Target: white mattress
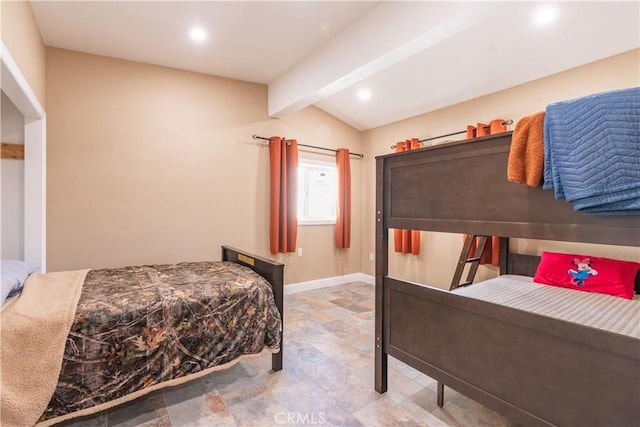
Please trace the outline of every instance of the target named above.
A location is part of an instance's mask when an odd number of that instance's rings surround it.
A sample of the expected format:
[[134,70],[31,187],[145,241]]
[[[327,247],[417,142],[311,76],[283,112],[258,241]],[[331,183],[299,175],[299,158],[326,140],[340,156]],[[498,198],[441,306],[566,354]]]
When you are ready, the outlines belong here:
[[608,295],[574,290],[535,283],[531,277],[511,275],[507,275],[453,290],[457,294],[555,318],[593,327],[624,335],[640,338],[640,300],[636,299],[630,300]]

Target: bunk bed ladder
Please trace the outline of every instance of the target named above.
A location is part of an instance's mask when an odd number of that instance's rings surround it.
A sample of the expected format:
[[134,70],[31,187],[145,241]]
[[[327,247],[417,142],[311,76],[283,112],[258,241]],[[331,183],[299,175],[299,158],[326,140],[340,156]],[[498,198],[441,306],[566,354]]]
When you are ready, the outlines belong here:
[[[467,235],[459,259],[449,290],[452,290],[462,286],[466,286],[472,284],[488,239],[488,236]],[[475,252],[472,257],[468,257],[473,242],[476,237],[479,237],[479,243],[477,244]],[[470,266],[465,282],[460,283],[466,263],[471,265]]]
[[[465,239],[458,263],[451,284],[449,291],[458,288],[456,287],[466,286],[472,284],[474,278],[481,260],[487,241],[489,237],[485,236],[472,235],[468,234]],[[444,404],[444,383],[437,381],[437,406],[442,408]],[[471,258],[469,254],[472,244],[477,237],[479,237],[479,241],[476,247],[475,252]],[[460,283],[466,263],[471,265],[470,266],[465,282]]]

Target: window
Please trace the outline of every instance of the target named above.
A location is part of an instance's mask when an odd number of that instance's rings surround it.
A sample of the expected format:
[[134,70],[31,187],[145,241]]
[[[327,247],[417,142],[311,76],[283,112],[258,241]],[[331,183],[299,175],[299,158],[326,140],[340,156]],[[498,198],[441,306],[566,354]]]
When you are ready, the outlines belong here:
[[335,163],[304,160],[300,160],[298,167],[298,218],[299,224],[305,225],[318,224],[335,224],[336,216],[337,188],[337,169]]

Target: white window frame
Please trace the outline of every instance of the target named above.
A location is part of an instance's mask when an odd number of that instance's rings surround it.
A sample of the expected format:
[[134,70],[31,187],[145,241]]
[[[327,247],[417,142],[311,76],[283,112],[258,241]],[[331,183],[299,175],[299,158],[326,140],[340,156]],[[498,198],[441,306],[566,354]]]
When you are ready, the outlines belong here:
[[[303,159],[299,159],[298,166],[298,225],[335,225],[337,212],[337,165],[333,162]],[[303,191],[307,186],[307,182],[301,182],[301,170],[305,167],[314,167],[314,166],[333,170],[336,176],[335,196],[334,207],[334,214],[333,218],[319,219],[309,219],[305,216],[309,213],[305,212],[306,200],[300,196]]]

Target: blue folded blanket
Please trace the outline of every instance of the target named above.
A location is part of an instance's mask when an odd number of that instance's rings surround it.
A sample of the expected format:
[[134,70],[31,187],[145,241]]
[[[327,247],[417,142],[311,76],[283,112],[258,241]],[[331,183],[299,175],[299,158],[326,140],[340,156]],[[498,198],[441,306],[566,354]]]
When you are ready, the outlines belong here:
[[544,125],[544,189],[554,189],[555,198],[572,202],[575,210],[605,214],[637,214],[640,210],[640,87],[601,93],[565,101],[553,103],[547,106]]

